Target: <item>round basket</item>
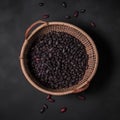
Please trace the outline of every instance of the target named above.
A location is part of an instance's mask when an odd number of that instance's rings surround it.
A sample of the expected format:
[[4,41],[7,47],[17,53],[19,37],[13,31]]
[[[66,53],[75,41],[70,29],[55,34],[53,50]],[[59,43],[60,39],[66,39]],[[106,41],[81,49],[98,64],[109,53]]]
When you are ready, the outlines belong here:
[[[39,20],[31,25],[26,31],[25,36],[25,40],[22,47],[20,55],[20,63],[22,71],[29,83],[38,90],[47,94],[56,95],[63,95],[80,92],[88,88],[89,84],[91,80],[95,74],[98,64],[98,53],[95,45],[93,41],[87,33],[86,33],[81,29],[71,24],[62,22],[47,22]],[[88,69],[86,70],[83,78],[78,84],[68,88],[58,89],[50,89],[46,88],[43,86],[37,83],[35,79],[31,73],[28,66],[28,61],[26,56],[29,49],[29,48],[33,42],[34,41],[33,36],[40,34],[45,34],[52,31],[63,32],[65,32],[75,37],[81,41],[84,45],[86,49],[87,53],[89,57],[88,62]]]

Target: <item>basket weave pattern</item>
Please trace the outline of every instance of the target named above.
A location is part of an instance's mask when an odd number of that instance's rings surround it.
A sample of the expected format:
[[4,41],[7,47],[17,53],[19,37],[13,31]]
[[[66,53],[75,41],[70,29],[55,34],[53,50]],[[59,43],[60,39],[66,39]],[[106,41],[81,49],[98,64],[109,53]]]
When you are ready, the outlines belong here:
[[[82,88],[90,82],[96,71],[98,63],[98,55],[97,50],[93,41],[92,40],[84,31],[77,27],[73,25],[67,23],[59,22],[49,22],[51,23],[41,25],[41,26],[36,28],[25,41],[26,41],[23,45],[21,52],[20,58],[21,64],[22,69],[24,74],[29,82],[36,88],[41,91],[49,94],[58,95],[63,95],[73,93],[78,89],[78,90]],[[51,32],[51,31],[64,32],[65,32],[75,37],[83,43],[86,49],[87,53],[89,57],[88,62],[88,69],[87,69],[83,78],[78,84],[71,87],[57,90],[48,89],[44,87],[37,84],[35,78],[31,75],[27,65],[27,61],[26,56],[28,50],[30,46],[34,40],[34,38],[33,36],[40,34],[45,34]]]

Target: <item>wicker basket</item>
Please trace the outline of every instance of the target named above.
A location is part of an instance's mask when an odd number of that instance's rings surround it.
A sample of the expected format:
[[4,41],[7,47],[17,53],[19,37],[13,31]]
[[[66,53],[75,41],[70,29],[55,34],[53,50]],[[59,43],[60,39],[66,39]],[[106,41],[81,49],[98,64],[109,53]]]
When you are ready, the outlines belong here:
[[[89,84],[95,73],[98,65],[98,53],[95,45],[93,41],[84,31],[77,27],[71,24],[66,23],[62,22],[47,22],[39,20],[31,25],[26,31],[25,36],[25,40],[22,47],[20,55],[20,62],[21,68],[23,72],[23,73],[30,84],[37,89],[42,92],[53,95],[64,95],[73,93],[77,93],[82,91],[88,88]],[[86,48],[87,54],[89,55],[88,64],[88,69],[87,69],[83,78],[78,84],[68,88],[60,89],[57,90],[45,88],[44,86],[38,84],[35,79],[31,74],[29,69],[27,65],[27,60],[26,55],[30,46],[34,40],[35,39],[32,39],[34,35],[38,34],[39,31],[39,34],[45,34],[51,31],[54,31],[65,32],[75,37],[81,41],[84,45]],[[34,26],[38,25],[37,26],[37,27]],[[34,27],[34,31],[33,29]]]

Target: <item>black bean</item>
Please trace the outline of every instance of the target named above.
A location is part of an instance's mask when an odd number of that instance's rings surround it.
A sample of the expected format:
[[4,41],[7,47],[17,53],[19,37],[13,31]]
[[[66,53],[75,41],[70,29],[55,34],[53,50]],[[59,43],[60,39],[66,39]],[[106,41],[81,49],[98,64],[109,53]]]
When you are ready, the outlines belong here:
[[48,109],[48,105],[46,104],[45,104],[42,106],[46,109]]
[[81,8],[80,13],[85,13],[86,11],[86,9],[82,9]]
[[96,26],[95,22],[91,21],[90,24],[91,27],[93,28],[97,27]]
[[68,15],[65,16],[66,19],[70,19],[72,17]]
[[52,56],[51,52],[50,54],[49,52],[49,58],[53,57]]
[[40,113],[44,113],[45,112],[45,108],[43,106],[40,110]]
[[67,3],[66,2],[62,2],[62,6],[65,8],[67,8]]
[[39,3],[40,8],[41,7],[44,6],[44,3]]

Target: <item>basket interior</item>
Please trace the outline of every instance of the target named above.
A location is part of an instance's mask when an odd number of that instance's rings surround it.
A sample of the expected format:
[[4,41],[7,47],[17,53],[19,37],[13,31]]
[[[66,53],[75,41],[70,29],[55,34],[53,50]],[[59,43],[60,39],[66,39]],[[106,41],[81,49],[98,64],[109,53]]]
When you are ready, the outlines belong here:
[[[91,42],[88,37],[87,37],[80,31],[77,30],[79,29],[76,29],[70,26],[64,25],[58,25],[60,24],[56,25],[52,24],[53,25],[49,25],[42,28],[35,32],[35,34],[29,38],[28,43],[25,48],[24,53],[24,63],[23,63],[25,67],[27,73],[31,80],[35,82],[36,84],[37,85],[42,88],[52,92],[62,92],[76,89],[76,88],[81,86],[84,82],[88,81],[89,78],[94,71],[95,70],[95,66],[97,61],[96,51],[94,50],[96,50]],[[52,32],[50,31],[65,32],[75,37],[81,41],[84,45],[86,49],[87,53],[89,57],[88,62],[88,68],[85,72],[84,76],[82,80],[80,80],[78,84],[68,88],[64,88],[56,90],[54,89],[46,88],[38,83],[37,82],[33,76],[30,72],[30,71],[27,65],[28,61],[26,58],[26,55],[29,49],[29,48],[33,42],[35,38],[38,34],[45,34],[49,32]]]

